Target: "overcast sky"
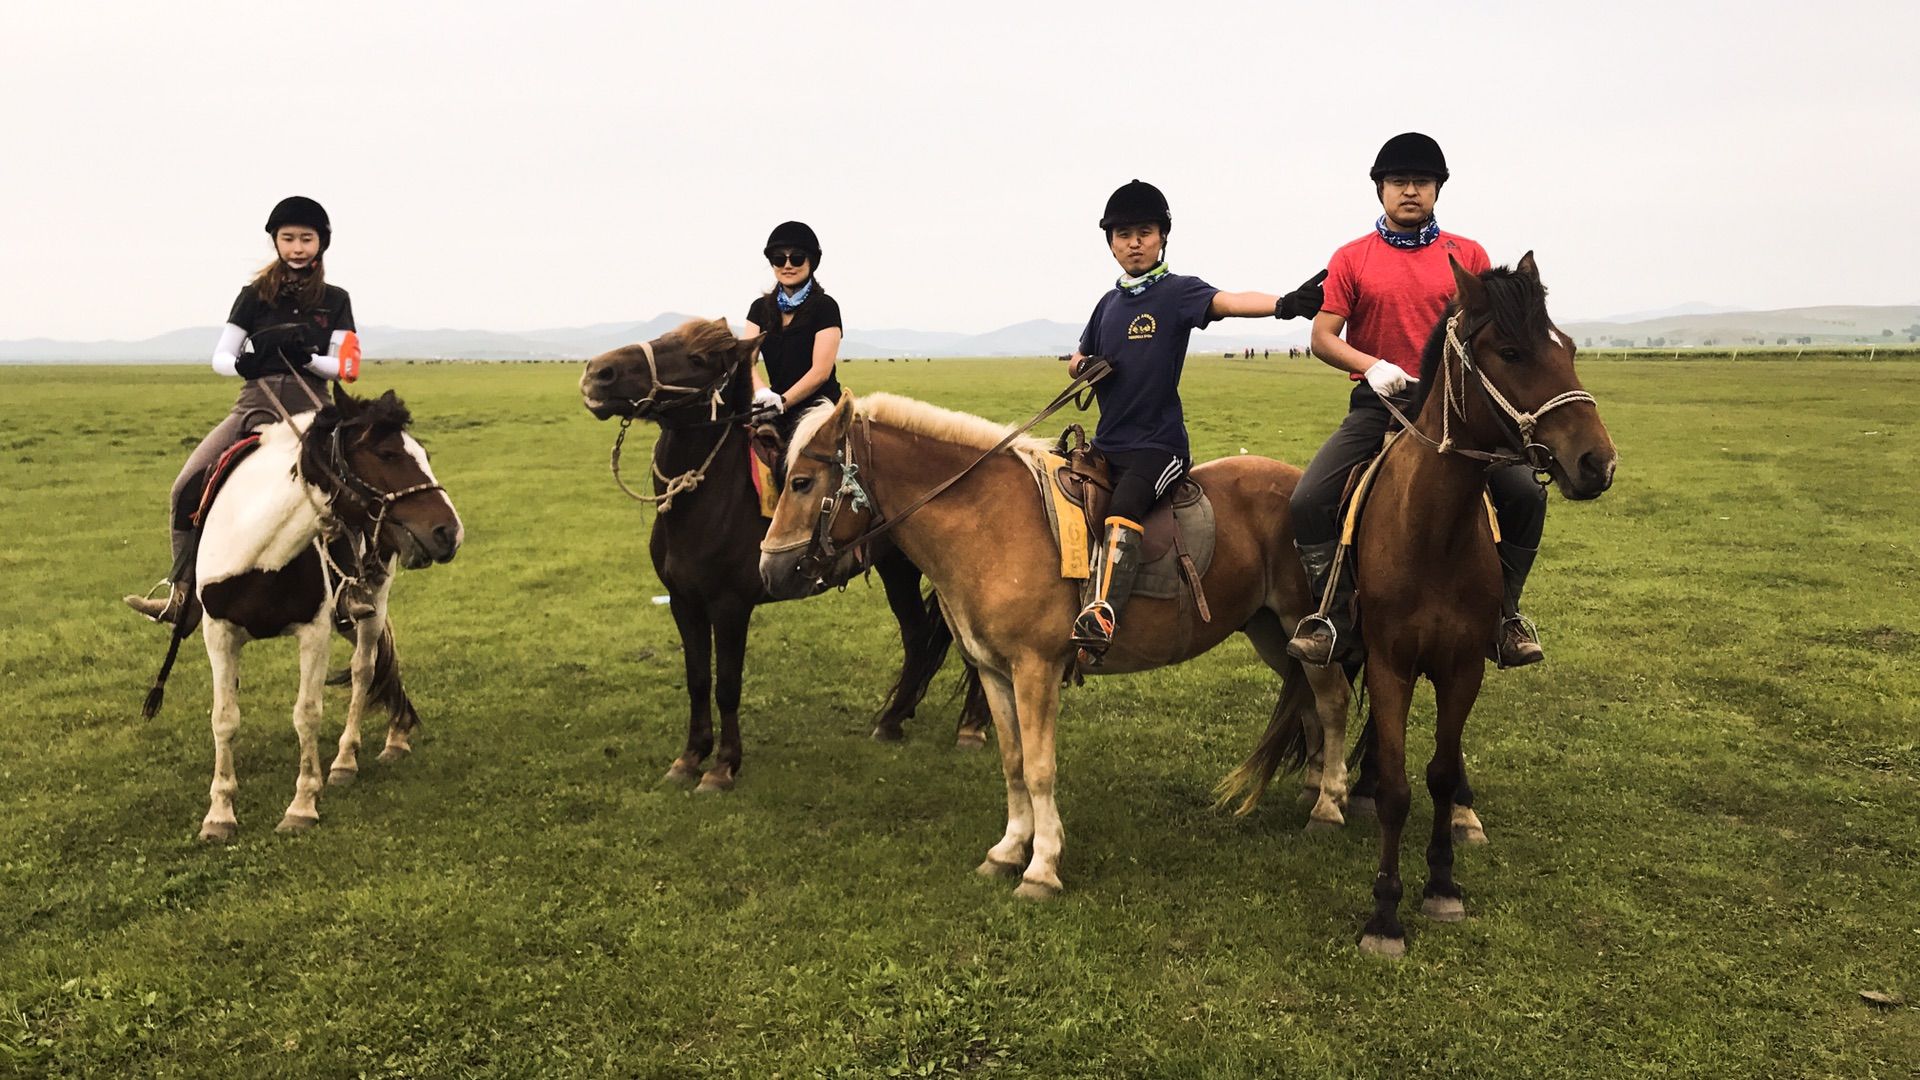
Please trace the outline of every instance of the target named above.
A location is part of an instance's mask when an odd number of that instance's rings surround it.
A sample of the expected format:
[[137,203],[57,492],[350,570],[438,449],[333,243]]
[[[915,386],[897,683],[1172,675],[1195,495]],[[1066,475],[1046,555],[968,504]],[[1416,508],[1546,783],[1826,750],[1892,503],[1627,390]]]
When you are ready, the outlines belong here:
[[158,3],[7,0],[0,16],[0,337],[132,338],[221,321],[236,290],[271,254],[262,226],[274,201],[295,192],[319,198],[336,222],[328,276],[351,291],[361,324],[513,330],[646,318],[668,310],[740,318],[771,275],[759,253],[770,227],[788,217],[812,223],[825,247],[821,276],[853,326],[982,331],[1033,317],[1080,321],[1116,273],[1095,223],[1108,192],[1135,175],[1161,185],[1173,204],[1172,266],[1230,289],[1288,290],[1380,213],[1366,170],[1384,138],[1412,128],[1439,138],[1454,174],[1437,207],[1442,226],[1481,241],[1497,263],[1535,249],[1561,321],[1698,300],[1755,307],[1920,301],[1909,221],[1920,179],[1920,3],[1884,2],[1327,4],[1154,2],[892,3]]

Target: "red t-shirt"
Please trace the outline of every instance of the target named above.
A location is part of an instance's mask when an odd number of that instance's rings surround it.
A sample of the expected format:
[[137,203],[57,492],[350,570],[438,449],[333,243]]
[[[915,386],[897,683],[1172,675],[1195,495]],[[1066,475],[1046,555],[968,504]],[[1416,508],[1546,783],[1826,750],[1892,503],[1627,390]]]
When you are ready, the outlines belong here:
[[1345,318],[1345,341],[1361,352],[1393,363],[1419,379],[1421,356],[1428,339],[1456,288],[1448,260],[1451,255],[1469,272],[1479,274],[1491,268],[1488,256],[1477,242],[1442,230],[1431,244],[1417,248],[1402,248],[1389,244],[1374,231],[1337,249],[1328,264],[1321,310]]

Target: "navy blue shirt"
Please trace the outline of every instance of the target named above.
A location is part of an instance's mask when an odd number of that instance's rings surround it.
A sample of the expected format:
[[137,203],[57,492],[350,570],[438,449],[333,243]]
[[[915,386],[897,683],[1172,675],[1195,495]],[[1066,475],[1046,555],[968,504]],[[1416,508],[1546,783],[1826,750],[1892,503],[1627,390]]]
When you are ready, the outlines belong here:
[[1209,306],[1218,290],[1197,277],[1169,274],[1135,297],[1115,288],[1098,302],[1078,344],[1081,354],[1104,356],[1113,363],[1113,372],[1093,387],[1101,410],[1093,445],[1102,451],[1163,450],[1188,460],[1190,452],[1178,387],[1192,331],[1210,323]]

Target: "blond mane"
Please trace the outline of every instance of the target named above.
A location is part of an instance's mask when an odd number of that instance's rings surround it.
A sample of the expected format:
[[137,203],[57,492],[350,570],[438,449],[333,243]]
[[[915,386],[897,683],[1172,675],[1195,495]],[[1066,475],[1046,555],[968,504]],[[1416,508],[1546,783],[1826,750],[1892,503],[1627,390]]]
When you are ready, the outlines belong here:
[[[1015,425],[998,423],[979,416],[944,408],[911,398],[888,393],[876,393],[855,399],[854,414],[913,434],[984,451],[999,443]],[[809,444],[832,415],[835,406],[823,402],[808,410],[797,423],[788,452],[790,465],[798,451]],[[1048,452],[1049,446],[1044,440],[1022,435],[1008,449],[1031,459]]]

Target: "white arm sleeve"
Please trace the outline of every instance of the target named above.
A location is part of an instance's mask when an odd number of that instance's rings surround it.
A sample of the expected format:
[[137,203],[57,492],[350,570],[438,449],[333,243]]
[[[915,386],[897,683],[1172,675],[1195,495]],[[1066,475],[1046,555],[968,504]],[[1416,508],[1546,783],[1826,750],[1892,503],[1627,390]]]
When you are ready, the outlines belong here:
[[307,370],[328,379],[337,379],[340,374],[340,351],[348,331],[334,331],[331,335],[327,354],[315,356],[306,366]]
[[211,366],[216,373],[227,376],[237,376],[236,366],[239,353],[246,340],[246,332],[236,324],[229,323],[224,326],[211,360]]

